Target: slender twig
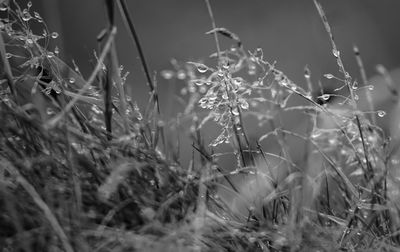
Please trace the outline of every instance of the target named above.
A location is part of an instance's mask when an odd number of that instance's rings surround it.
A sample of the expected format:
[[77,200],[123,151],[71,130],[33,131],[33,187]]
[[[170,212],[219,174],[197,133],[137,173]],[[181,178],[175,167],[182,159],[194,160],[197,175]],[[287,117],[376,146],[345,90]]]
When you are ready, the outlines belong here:
[[221,63],[220,58],[221,60],[221,53],[220,46],[218,38],[218,35],[216,29],[216,23],[214,18],[212,9],[209,0],[205,0],[205,1],[208,11],[212,23],[212,27],[214,31],[214,37],[217,50],[218,62],[219,67]]

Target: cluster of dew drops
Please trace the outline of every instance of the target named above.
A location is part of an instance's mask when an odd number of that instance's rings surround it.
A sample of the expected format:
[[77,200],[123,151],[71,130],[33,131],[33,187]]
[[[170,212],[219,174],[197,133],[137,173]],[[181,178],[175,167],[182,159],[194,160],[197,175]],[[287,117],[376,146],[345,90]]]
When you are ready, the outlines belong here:
[[[372,85],[368,85],[360,88],[357,81],[354,81],[352,85],[351,84],[351,89],[355,92],[359,91],[362,89],[367,89],[369,93],[370,92],[374,91],[374,86]],[[328,73],[329,74],[324,74],[324,77],[327,79],[335,79],[339,81],[343,82],[345,81],[337,77],[332,74]],[[384,117],[386,114],[386,112],[382,110],[378,110],[375,112],[378,116],[379,117]],[[326,101],[329,100],[331,95],[329,94],[324,94],[319,97],[320,98]],[[357,101],[359,100],[359,97],[356,93],[354,96],[354,100]],[[342,87],[337,88],[333,91],[337,91],[343,88],[343,85]],[[369,113],[373,112],[371,111],[372,112],[367,112]]]
[[[49,32],[41,16],[38,12],[30,10],[33,4],[30,0],[27,4],[27,8],[22,9],[22,10],[18,7],[15,11],[11,9],[8,5],[4,3],[0,4],[0,12],[8,12],[7,17],[0,19],[0,29],[6,31],[9,36],[17,35],[12,33],[14,32],[12,27],[13,23],[20,21],[21,26],[22,26],[25,33],[24,36],[17,36],[20,40],[25,41],[27,45],[32,44],[36,42],[40,39],[57,39],[60,35],[56,32]],[[42,35],[37,35],[33,34],[29,26],[29,22],[34,21],[44,24],[44,27]],[[59,49],[56,47],[54,53],[48,53],[47,57],[51,57],[59,53]],[[7,58],[13,57],[15,55],[10,54],[6,54]],[[16,19],[11,21],[10,18]]]

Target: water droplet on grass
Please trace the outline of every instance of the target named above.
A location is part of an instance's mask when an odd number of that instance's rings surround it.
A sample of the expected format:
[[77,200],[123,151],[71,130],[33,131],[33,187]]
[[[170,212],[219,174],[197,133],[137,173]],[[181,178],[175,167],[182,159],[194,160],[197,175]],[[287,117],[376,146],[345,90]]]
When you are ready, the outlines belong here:
[[380,117],[384,117],[386,114],[386,112],[382,110],[378,110],[377,113],[378,116]]
[[254,64],[250,64],[252,65],[249,65],[248,74],[251,75],[255,75],[256,73],[256,66]]
[[245,110],[249,108],[249,103],[245,100],[243,99],[241,102],[240,106],[242,109],[246,109]]
[[102,114],[102,112],[98,106],[97,105],[93,105],[91,108],[92,111],[96,114]]
[[332,53],[337,59],[340,55],[340,51],[339,51],[335,49],[333,49],[332,52]]
[[160,71],[162,72],[160,73],[163,78],[167,80],[169,80],[173,78],[174,74],[174,72],[170,70],[162,70],[164,71]]
[[177,78],[180,80],[182,80],[186,78],[186,75],[185,71],[181,70],[180,69],[177,73]]
[[199,80],[194,80],[194,84],[198,86],[202,86],[205,82],[204,80],[198,79]]
[[232,109],[232,113],[234,116],[238,116],[239,114],[239,112],[237,108],[233,108],[235,109]]
[[54,39],[58,38],[59,34],[56,32],[52,32],[51,35],[52,38]]
[[41,20],[42,19],[39,13],[38,12],[34,12],[35,19],[36,18]]
[[321,96],[319,97],[321,98],[325,101],[329,100],[330,96],[329,94],[324,94]]
[[27,9],[24,9],[22,13],[22,17],[21,17],[23,21],[28,22],[32,17],[30,13],[29,13]]
[[374,90],[374,86],[373,85],[369,85],[368,88],[369,92],[370,91]]
[[335,77],[331,74],[325,74],[324,77],[328,79],[331,79]]
[[208,71],[208,67],[207,66],[203,64],[199,64],[198,66],[197,64],[197,68],[198,72],[203,73],[207,72]]
[[233,79],[233,83],[234,85],[238,85],[242,84],[242,79],[239,77]]
[[27,7],[30,8],[32,7],[32,2],[30,0],[27,4]]
[[307,79],[310,79],[311,75],[310,76],[310,72],[307,68],[304,73],[304,77]]
[[69,80],[69,84],[70,82],[71,84],[75,83],[76,79],[75,81],[75,78],[71,77]]
[[46,114],[50,116],[55,114],[55,112],[52,108],[48,107],[46,110]]

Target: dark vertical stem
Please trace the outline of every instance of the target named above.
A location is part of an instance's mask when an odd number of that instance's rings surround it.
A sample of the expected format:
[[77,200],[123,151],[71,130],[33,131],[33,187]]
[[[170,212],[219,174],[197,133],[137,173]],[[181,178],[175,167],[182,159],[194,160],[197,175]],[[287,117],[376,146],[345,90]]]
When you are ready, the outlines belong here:
[[160,113],[159,103],[158,99],[158,95],[157,95],[154,84],[151,77],[149,68],[145,58],[143,50],[137,33],[130,14],[125,0],[118,0],[117,3],[119,7],[120,12],[125,23],[130,33],[130,35],[135,44],[137,48],[142,65],[148,85],[152,94],[153,96],[154,94],[154,100],[156,104],[158,113]]

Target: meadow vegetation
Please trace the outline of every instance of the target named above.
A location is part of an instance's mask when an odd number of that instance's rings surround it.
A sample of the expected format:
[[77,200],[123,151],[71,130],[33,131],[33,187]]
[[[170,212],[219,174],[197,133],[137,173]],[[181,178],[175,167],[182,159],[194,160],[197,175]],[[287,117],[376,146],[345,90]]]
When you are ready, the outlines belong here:
[[[162,70],[158,79],[154,77],[148,65],[125,0],[104,0],[108,25],[98,36],[98,49],[94,54],[96,63],[90,76],[82,76],[77,63],[68,64],[59,58],[59,48],[50,48],[49,41],[57,39],[57,32],[48,30],[45,22],[30,3],[22,7],[15,1],[0,1],[0,60],[1,64],[0,99],[0,251],[333,251],[398,251],[400,246],[399,137],[376,126],[387,111],[375,110],[373,98],[374,86],[368,82],[358,48],[354,47],[354,56],[360,68],[362,80],[356,81],[346,69],[333,35],[335,29],[330,25],[321,5],[315,0],[316,14],[320,16],[338,68],[323,76],[318,84],[311,81],[311,71],[307,66],[304,71],[304,85],[298,85],[269,61],[261,48],[247,50],[238,35],[216,24],[209,0],[204,0],[209,12],[211,27],[207,35],[215,40],[216,51],[202,61],[174,64],[174,70]],[[117,30],[129,33],[138,51],[146,79],[146,83],[129,83],[125,69],[118,62],[115,38],[118,34],[115,26],[115,15],[121,15],[126,25]],[[164,118],[158,99],[157,84],[172,79],[185,80],[178,99],[183,108],[174,118]],[[126,91],[147,84],[149,89],[149,103],[141,109]],[[305,119],[304,127],[295,131],[286,126],[282,118],[285,113],[301,114]],[[182,164],[180,137],[172,137],[183,131],[191,142],[190,164]],[[385,84],[395,105],[398,98],[397,86],[381,65],[379,69],[386,80]],[[264,133],[256,139],[249,137],[246,120],[255,120]],[[218,125],[219,133],[209,142],[205,126],[210,124]],[[339,86],[331,93],[324,89],[325,79],[336,79]],[[231,40],[232,47],[220,48],[220,39]],[[226,167],[221,159],[230,159],[234,166]],[[299,100],[298,105],[289,105],[288,101],[294,98]],[[265,145],[275,145],[274,151],[265,150]],[[367,104],[367,108],[358,108],[361,101]],[[329,106],[334,97],[335,107]]]

